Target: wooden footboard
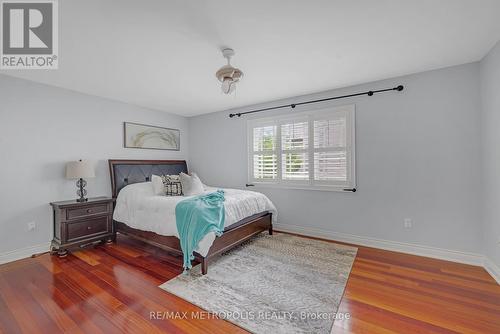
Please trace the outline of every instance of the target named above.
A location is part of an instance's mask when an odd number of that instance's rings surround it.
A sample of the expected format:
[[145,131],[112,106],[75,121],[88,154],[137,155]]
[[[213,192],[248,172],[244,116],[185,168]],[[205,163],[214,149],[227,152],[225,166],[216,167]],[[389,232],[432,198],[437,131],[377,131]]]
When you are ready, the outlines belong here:
[[[272,214],[266,211],[246,218],[226,228],[221,236],[216,238],[207,255],[204,257],[195,252],[194,255],[195,259],[201,263],[202,274],[205,275],[208,271],[208,264],[214,257],[239,245],[243,242],[260,233],[267,230],[272,235]],[[183,255],[178,237],[157,235],[156,233],[132,228],[120,222],[114,221],[114,231],[139,240],[178,255]]]

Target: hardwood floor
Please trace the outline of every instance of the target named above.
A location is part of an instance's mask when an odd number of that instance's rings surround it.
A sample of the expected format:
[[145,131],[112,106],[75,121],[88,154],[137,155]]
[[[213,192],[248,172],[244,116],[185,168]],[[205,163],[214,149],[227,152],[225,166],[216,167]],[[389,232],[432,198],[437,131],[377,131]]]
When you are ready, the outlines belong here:
[[338,312],[350,312],[352,319],[345,321],[335,321],[333,333],[500,333],[500,287],[484,268],[370,248],[360,247]]
[[[182,313],[200,310],[191,304],[156,287],[182,272],[182,259],[168,254],[158,249],[120,236],[117,244],[99,246],[71,254],[62,259],[46,254],[33,258],[18,261],[0,266],[0,333],[56,333],[60,332],[85,333],[147,332],[188,333],[241,333],[246,332],[231,323],[218,319],[182,319]],[[332,333],[500,333],[500,287],[482,268],[370,248],[360,247],[338,312],[349,313],[350,319],[335,321]],[[177,319],[150,319],[151,312],[180,312]]]

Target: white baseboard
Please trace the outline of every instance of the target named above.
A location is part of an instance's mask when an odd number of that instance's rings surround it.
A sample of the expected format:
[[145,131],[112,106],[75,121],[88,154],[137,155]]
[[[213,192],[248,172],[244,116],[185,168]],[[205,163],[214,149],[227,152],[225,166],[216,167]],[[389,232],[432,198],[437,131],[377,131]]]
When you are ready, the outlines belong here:
[[29,257],[35,254],[46,252],[50,249],[50,242],[46,243],[40,244],[39,245],[31,246],[16,250],[7,252],[0,254],[0,264],[2,264],[10,262]]
[[306,228],[301,226],[282,224],[273,224],[273,229],[280,231],[301,234],[307,236],[316,237],[364,246],[405,253],[421,256],[434,258],[466,264],[479,266],[483,266],[485,257],[480,254],[464,252],[460,251],[443,249],[429,246],[385,240],[348,234],[313,228]]
[[486,258],[485,257],[483,266],[488,273],[494,278],[499,285],[500,285],[500,267],[498,266],[492,261],[488,258]]

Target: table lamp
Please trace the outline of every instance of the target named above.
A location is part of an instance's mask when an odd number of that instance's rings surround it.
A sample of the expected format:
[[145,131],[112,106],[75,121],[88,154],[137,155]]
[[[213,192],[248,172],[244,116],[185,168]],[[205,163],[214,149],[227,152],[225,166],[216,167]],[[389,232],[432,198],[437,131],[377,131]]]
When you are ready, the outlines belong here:
[[77,161],[72,161],[67,163],[66,168],[66,179],[78,179],[76,185],[78,189],[76,193],[80,197],[75,201],[80,202],[85,202],[89,200],[85,196],[87,195],[87,191],[85,188],[87,183],[83,178],[91,178],[95,177],[95,172],[93,164],[90,161],[81,160]]

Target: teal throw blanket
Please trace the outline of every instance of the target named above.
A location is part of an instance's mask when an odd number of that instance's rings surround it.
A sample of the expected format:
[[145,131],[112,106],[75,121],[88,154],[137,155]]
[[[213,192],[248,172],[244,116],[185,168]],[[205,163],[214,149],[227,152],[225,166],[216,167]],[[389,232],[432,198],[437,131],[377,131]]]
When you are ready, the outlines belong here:
[[175,209],[177,230],[179,234],[181,248],[183,252],[184,269],[189,269],[192,267],[191,262],[194,258],[193,253],[198,244],[203,237],[210,232],[214,232],[218,236],[222,235],[224,227],[225,215],[224,202],[225,198],[223,189],[215,192],[198,196],[181,201],[177,204]]

